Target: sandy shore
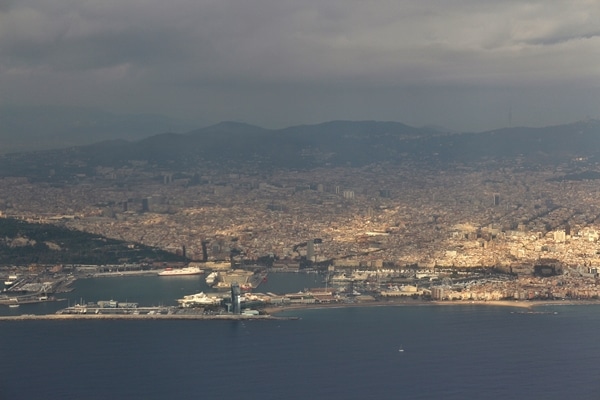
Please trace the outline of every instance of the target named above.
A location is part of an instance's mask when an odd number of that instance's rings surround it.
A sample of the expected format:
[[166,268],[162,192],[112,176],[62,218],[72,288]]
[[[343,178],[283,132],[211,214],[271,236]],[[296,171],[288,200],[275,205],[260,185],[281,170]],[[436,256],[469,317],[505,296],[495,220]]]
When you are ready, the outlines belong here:
[[567,305],[600,305],[600,301],[555,300],[541,301],[542,300],[534,301],[509,300],[501,301],[428,301],[403,300],[399,301],[387,301],[383,302],[377,301],[370,302],[348,303],[310,304],[298,304],[275,307],[268,307],[264,309],[267,314],[274,315],[278,313],[296,310],[301,310],[331,308],[364,307],[379,307],[402,306],[409,306],[413,307],[422,306],[483,306],[506,307],[518,308],[530,310],[537,307]]

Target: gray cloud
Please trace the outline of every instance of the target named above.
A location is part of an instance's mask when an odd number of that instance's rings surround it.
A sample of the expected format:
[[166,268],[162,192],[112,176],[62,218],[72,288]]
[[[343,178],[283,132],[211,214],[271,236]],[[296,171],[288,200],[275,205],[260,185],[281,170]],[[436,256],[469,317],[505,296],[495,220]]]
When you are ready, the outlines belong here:
[[[268,126],[350,117],[402,120],[416,124],[447,123],[458,129],[492,127],[499,119],[474,117],[468,111],[473,98],[488,104],[483,115],[498,113],[494,93],[520,92],[530,87],[529,93],[560,96],[566,86],[586,88],[586,100],[600,100],[600,39],[596,21],[600,20],[600,3],[590,0],[563,2],[543,0],[490,2],[471,0],[372,1],[344,0],[298,2],[289,0],[209,1],[176,0],[169,2],[146,0],[87,2],[75,0],[17,0],[0,2],[0,104],[81,104],[131,112],[161,112],[175,116],[208,120],[241,119]],[[554,113],[568,120],[590,110],[588,105],[576,101],[573,105],[553,103]],[[418,93],[418,103],[426,110],[411,114],[391,108],[386,101],[396,101],[411,109],[410,94]],[[537,125],[555,122],[540,115],[522,122]],[[442,100],[454,103],[455,117],[449,116]],[[534,102],[548,99],[527,95]]]

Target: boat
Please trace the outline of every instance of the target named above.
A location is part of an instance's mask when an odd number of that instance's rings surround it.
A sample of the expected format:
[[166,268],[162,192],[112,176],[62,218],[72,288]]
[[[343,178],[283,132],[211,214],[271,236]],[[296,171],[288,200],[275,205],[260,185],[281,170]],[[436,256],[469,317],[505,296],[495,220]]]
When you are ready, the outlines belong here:
[[212,286],[218,290],[228,290],[230,289],[232,284],[222,281],[220,281],[216,283],[217,284]]
[[16,308],[20,306],[19,304],[10,304],[9,307],[12,308]]
[[217,305],[222,302],[222,298],[207,295],[203,292],[194,294],[185,296],[181,299],[177,300],[180,306],[184,308],[188,308],[197,306],[210,305]]
[[401,345],[398,351],[400,352],[404,352],[404,350],[402,346]]
[[240,287],[241,290],[247,292],[252,291],[253,288],[251,284],[249,283],[243,283],[245,284],[241,284]]
[[162,271],[157,274],[160,276],[173,276],[192,275],[196,275],[201,274],[205,271],[197,267],[172,268],[169,267]]
[[208,286],[212,286],[215,282],[216,279],[218,275],[218,272],[214,271],[213,270],[206,278],[206,283]]
[[16,276],[18,275],[9,275],[9,277],[4,281],[4,285],[7,287],[11,286],[15,284],[18,277]]

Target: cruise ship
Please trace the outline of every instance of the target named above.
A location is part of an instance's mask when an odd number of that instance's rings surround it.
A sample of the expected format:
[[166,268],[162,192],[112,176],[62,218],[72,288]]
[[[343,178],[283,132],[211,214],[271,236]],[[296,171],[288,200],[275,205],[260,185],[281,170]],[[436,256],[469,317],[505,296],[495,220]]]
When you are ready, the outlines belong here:
[[205,293],[201,292],[199,293],[185,296],[181,299],[177,300],[180,306],[186,308],[198,306],[209,305],[219,305],[223,299],[219,297],[206,295]]
[[201,274],[205,271],[197,267],[186,267],[184,268],[167,268],[164,270],[158,273],[159,276],[173,276],[192,275],[196,275]]

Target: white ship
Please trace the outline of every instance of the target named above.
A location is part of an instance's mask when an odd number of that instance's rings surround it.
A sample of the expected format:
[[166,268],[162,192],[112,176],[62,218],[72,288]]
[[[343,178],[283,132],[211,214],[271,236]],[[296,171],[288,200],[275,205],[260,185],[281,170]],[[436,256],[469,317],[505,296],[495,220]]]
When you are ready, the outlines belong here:
[[214,285],[216,279],[218,275],[218,272],[214,271],[213,270],[206,278],[206,283],[209,287],[210,286]]
[[16,275],[11,275],[7,278],[8,279],[4,281],[4,285],[7,287],[11,286],[15,284],[18,278],[18,276]]
[[180,306],[186,308],[197,306],[206,305],[217,305],[222,302],[222,298],[211,296],[209,296],[202,292],[199,293],[185,296],[183,298],[177,300]]
[[186,267],[184,268],[179,268],[181,269],[173,268],[166,268],[165,270],[158,273],[159,276],[173,276],[192,275],[196,275],[201,274],[205,271],[197,267]]

